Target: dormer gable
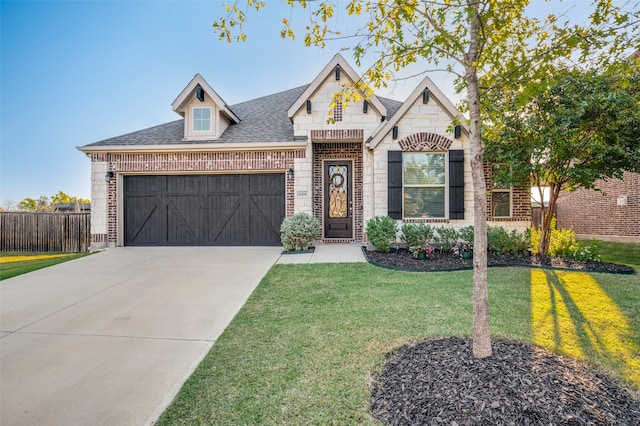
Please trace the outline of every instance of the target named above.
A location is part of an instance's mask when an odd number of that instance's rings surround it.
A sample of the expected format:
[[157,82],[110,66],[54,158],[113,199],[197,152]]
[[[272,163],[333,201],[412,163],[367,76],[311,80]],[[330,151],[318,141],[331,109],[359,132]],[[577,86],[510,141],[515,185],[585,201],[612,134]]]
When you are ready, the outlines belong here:
[[[315,106],[312,101],[315,94],[329,81],[335,81],[339,83],[338,88],[344,85],[352,84],[361,80],[361,78],[358,74],[340,54],[336,54],[332,59],[322,70],[287,111],[289,117],[293,122],[296,115],[301,114],[305,114],[309,111],[321,111],[321,113],[326,115],[329,109]],[[383,118],[387,116],[387,110],[383,103],[373,94],[366,101],[366,107],[364,106],[365,102],[363,99],[361,108],[363,113],[370,114],[377,114]],[[335,89],[331,94],[336,93]],[[364,99],[365,94],[361,93]]]
[[369,141],[369,149],[375,149],[389,133],[394,132],[394,128],[407,113],[413,108],[417,106],[426,106],[430,105],[438,108],[448,116],[452,122],[456,120],[460,121],[459,134],[453,135],[456,139],[463,134],[468,136],[469,132],[468,127],[466,126],[464,117],[455,106],[427,75],[421,82],[412,92],[394,115],[380,126],[374,133]]
[[214,140],[219,138],[229,125],[239,123],[240,119],[228,106],[224,101],[212,88],[200,74],[196,74],[171,105],[173,110],[184,117],[184,140]]

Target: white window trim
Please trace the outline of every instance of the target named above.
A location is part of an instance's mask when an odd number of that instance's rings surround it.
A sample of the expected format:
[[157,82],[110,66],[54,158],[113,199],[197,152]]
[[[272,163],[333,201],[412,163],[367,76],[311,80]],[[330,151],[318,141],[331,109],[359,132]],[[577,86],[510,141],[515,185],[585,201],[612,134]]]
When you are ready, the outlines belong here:
[[[402,207],[403,219],[412,220],[428,220],[433,219],[440,220],[449,218],[449,155],[447,151],[407,151],[402,153]],[[404,184],[404,154],[444,154],[445,176],[444,184]],[[405,204],[404,189],[413,187],[420,188],[426,188],[430,187],[435,188],[439,188],[444,187],[444,217],[426,217],[420,216],[416,217],[410,216],[405,216],[406,209]]]
[[[191,131],[195,133],[211,133],[214,131],[213,128],[213,112],[211,107],[203,107],[199,106],[197,107],[192,107],[191,114]],[[209,110],[209,129],[207,130],[196,130],[195,127],[195,110],[206,110],[204,109]]]

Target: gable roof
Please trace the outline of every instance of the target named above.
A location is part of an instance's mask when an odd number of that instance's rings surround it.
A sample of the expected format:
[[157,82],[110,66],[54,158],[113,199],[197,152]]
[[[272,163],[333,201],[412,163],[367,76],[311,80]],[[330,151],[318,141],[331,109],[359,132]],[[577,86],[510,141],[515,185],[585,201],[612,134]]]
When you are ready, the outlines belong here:
[[[214,145],[218,147],[225,144],[229,145],[243,143],[289,143],[295,141],[293,125],[288,116],[286,107],[294,102],[308,86],[302,86],[233,105],[233,109],[241,119],[238,123],[230,125],[223,133],[219,139],[184,141],[184,118],[119,136],[95,142],[81,147],[81,151],[102,151],[117,147],[123,148],[146,147],[187,148],[197,146]],[[393,114],[403,103],[380,96],[379,100],[384,104],[389,114]]]
[[[306,89],[287,111],[289,119],[292,119],[295,114],[301,109],[304,104],[318,89],[330,73],[334,72],[335,68],[339,65],[341,70],[351,81],[356,82],[361,79],[354,69],[349,64],[340,54],[336,54],[328,64],[327,64]],[[369,105],[375,109],[384,117],[388,114],[387,109],[383,103],[373,94],[368,99]]]
[[377,129],[370,140],[370,149],[374,149],[393,128],[398,122],[422,95],[425,89],[428,89],[430,93],[430,98],[436,101],[448,114],[452,120],[459,119],[463,129],[468,134],[468,128],[464,123],[465,121],[463,116],[455,106],[433,82],[427,75],[408,97],[407,99],[394,114]]
[[205,92],[214,102],[218,107],[227,117],[227,118],[233,122],[238,123],[240,120],[232,110],[227,105],[224,101],[213,89],[199,73],[197,73],[190,82],[177,97],[172,104],[172,107],[174,111],[179,113],[184,116],[184,113],[179,110],[179,109],[195,90],[199,84]]

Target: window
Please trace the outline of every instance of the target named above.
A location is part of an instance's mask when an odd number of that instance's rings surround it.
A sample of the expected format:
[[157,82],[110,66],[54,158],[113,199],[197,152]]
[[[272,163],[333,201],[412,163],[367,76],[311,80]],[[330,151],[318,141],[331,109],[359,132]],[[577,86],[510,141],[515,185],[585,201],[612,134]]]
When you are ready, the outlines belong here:
[[402,159],[403,175],[403,210],[405,218],[446,218],[446,186],[447,182],[446,153],[403,153]]
[[511,217],[511,185],[499,183],[497,178],[500,174],[502,168],[506,168],[507,166],[499,164],[492,164],[492,179],[491,202],[491,217]]
[[211,131],[211,108],[193,108],[193,131]]

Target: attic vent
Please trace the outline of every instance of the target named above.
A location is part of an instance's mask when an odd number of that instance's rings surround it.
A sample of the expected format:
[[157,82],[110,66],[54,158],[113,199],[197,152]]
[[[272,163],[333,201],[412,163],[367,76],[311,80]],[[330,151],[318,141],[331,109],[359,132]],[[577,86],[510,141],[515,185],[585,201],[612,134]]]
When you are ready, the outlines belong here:
[[456,125],[454,129],[454,138],[458,139],[459,138],[461,137],[462,131],[461,125]]
[[368,113],[369,102],[366,100],[364,100],[363,107],[363,113]]
[[196,96],[199,101],[204,102],[204,92],[203,88],[199,85],[197,85],[196,88]]
[[425,89],[423,92],[423,104],[427,104],[429,101],[430,93],[428,89]]
[[340,76],[341,70],[339,65],[338,64],[335,68],[335,78],[336,80],[340,80]]

